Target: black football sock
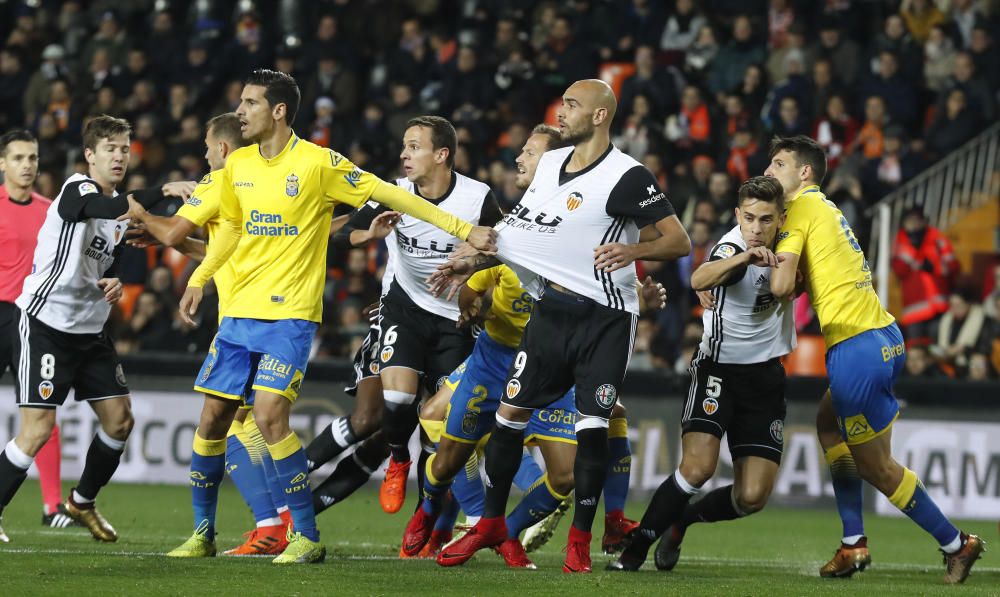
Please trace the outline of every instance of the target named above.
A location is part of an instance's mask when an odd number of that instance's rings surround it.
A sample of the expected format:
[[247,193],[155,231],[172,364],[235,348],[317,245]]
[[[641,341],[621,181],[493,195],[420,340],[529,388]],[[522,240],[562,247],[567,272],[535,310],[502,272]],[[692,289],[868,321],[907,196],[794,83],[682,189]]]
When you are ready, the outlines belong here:
[[581,531],[590,532],[595,518],[600,497],[602,493],[608,466],[609,452],[607,427],[581,429],[577,431],[577,453],[574,466],[575,502],[573,526]]
[[306,448],[306,455],[309,462],[309,470],[312,471],[337,457],[345,450],[359,441],[351,426],[349,414],[337,418],[326,428],[320,432]]
[[692,524],[700,522],[716,522],[736,519],[745,515],[734,506],[733,485],[728,485],[711,491],[698,501],[687,506],[679,522],[679,526],[685,529]]
[[678,470],[660,485],[655,492],[629,545],[622,554],[622,561],[640,565],[645,560],[649,547],[673,524],[681,517],[688,503],[697,490],[687,482]]
[[79,482],[74,491],[74,502],[79,505],[79,497],[83,498],[85,503],[94,501],[99,491],[109,482],[119,465],[125,446],[125,441],[113,439],[105,433],[102,428],[94,437],[90,445],[86,459],[84,469]]
[[523,448],[523,435],[526,423],[514,423],[515,428],[501,423],[501,418],[498,414],[497,422],[485,448],[486,494],[483,514],[484,518],[504,517],[511,486],[521,462],[521,455]]

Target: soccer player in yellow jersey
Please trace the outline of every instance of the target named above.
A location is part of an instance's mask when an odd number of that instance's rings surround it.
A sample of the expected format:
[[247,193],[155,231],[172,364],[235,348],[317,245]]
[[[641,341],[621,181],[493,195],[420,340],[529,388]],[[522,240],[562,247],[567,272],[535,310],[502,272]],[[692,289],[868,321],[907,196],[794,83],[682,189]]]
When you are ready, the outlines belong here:
[[[278,564],[322,562],[327,551],[319,541],[308,478],[306,458],[298,438],[288,425],[291,405],[297,397],[305,372],[311,343],[321,317],[326,253],[333,208],[337,202],[358,206],[370,199],[435,224],[476,246],[495,248],[493,229],[475,228],[401,189],[359,169],[338,153],[297,138],[291,127],[301,99],[296,80],[284,73],[264,69],[253,71],[245,82],[237,112],[243,138],[254,144],[232,152],[220,176],[222,222],[201,266],[193,274],[180,305],[181,316],[190,324],[202,297],[204,284],[231,258],[235,273],[231,297],[218,332],[194,387],[208,395],[193,443],[191,485],[218,483],[223,475],[226,435],[248,381],[255,394],[254,415],[278,474],[294,522],[287,549],[273,561]],[[192,541],[214,542],[214,507],[195,500],[196,528]]]
[[[277,485],[277,475],[263,439],[250,413],[252,392],[237,413],[227,435],[225,461],[227,471],[253,513],[256,525],[241,545],[226,551],[226,555],[278,555],[287,545],[287,529],[291,521],[283,492]],[[211,242],[219,226],[221,172],[229,155],[235,150],[248,144],[242,137],[239,118],[235,113],[224,113],[209,120],[206,126],[206,159],[211,170],[191,192],[175,215],[168,217],[155,215],[138,208],[138,219],[146,233],[144,238],[129,241],[136,246],[147,246],[151,239],[175,248],[196,261],[203,261],[206,251],[205,241],[189,237],[198,227],[204,227]],[[219,301],[218,309],[220,318],[225,314],[235,272],[228,262],[214,277]],[[196,540],[187,542],[167,554],[172,557],[205,557],[214,554],[214,545]],[[193,501],[204,503],[214,510],[217,501],[218,485],[194,482],[191,486]]]
[[[893,393],[893,383],[903,367],[905,352],[903,339],[893,317],[883,309],[873,288],[870,269],[860,246],[843,214],[818,188],[826,173],[826,157],[820,145],[806,136],[773,140],[766,175],[775,177],[785,189],[786,219],[779,233],[775,253],[780,262],[771,278],[771,291],[778,298],[790,296],[796,287],[796,272],[800,269],[827,346],[826,361],[830,385],[828,395],[843,444],[826,449],[830,462],[849,453],[861,478],[873,485],[898,508],[937,540],[945,557],[947,583],[962,583],[985,547],[979,537],[960,532],[941,512],[913,472],[900,464],[891,456],[891,427],[900,410]],[[845,524],[845,537],[833,560],[821,569],[821,576],[849,576],[871,562],[860,521],[861,483],[846,487],[835,486],[838,506]],[[821,404],[818,425],[824,420],[825,404]]]

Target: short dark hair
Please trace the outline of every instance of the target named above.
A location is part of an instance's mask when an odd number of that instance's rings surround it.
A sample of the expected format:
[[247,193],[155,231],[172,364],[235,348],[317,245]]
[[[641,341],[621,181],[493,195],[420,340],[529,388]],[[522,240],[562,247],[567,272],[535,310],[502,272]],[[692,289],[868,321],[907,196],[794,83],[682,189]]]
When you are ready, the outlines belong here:
[[25,129],[14,129],[0,136],[0,156],[5,156],[9,144],[16,141],[31,142],[37,143],[37,140],[31,132]]
[[766,202],[775,203],[778,209],[779,213],[784,211],[784,191],[782,186],[778,180],[772,177],[764,176],[755,176],[747,180],[739,187],[738,194],[738,202],[741,206],[746,199],[753,199]]
[[531,132],[532,135],[539,134],[547,136],[548,140],[547,150],[552,150],[567,146],[559,130],[555,127],[544,123],[534,127]]
[[282,103],[286,105],[286,123],[291,127],[300,105],[301,95],[298,85],[293,77],[285,73],[269,69],[256,69],[250,73],[243,83],[247,85],[253,85],[260,86],[265,88],[264,96],[272,107]]
[[241,131],[241,126],[239,118],[233,111],[215,116],[206,123],[206,130],[211,132],[217,137],[227,142],[235,149],[248,145],[248,141],[243,138]]
[[425,115],[412,118],[406,123],[406,129],[416,126],[429,128],[431,132],[432,149],[437,149],[444,148],[448,150],[448,154],[446,162],[449,168],[453,167],[457,143],[457,134],[453,125],[446,119],[439,116]]
[[794,154],[797,165],[809,165],[813,172],[813,182],[820,185],[826,176],[827,168],[827,162],[826,155],[822,147],[813,139],[804,135],[796,135],[791,137],[774,137],[770,145],[769,160],[773,159],[774,155],[780,151],[788,151]]
[[101,139],[108,139],[114,136],[121,135],[131,135],[132,131],[132,127],[127,120],[110,116],[105,113],[90,120],[86,125],[83,132],[83,148],[95,151],[97,145]]

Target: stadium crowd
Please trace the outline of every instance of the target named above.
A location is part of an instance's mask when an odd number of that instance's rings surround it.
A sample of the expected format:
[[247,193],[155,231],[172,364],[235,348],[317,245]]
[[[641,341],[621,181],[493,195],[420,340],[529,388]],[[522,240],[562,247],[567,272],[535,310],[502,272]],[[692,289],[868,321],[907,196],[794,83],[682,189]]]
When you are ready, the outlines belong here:
[[[126,190],[201,177],[206,171],[203,140],[206,119],[237,107],[243,77],[254,68],[269,67],[294,74],[303,89],[303,105],[294,125],[298,135],[342,152],[358,165],[388,179],[397,176],[400,139],[407,119],[428,112],[450,118],[459,133],[455,170],[489,183],[506,209],[518,202],[513,161],[534,125],[544,120],[567,83],[611,71],[620,97],[613,142],[656,174],[690,234],[693,253],[676,263],[641,263],[640,277],[649,274],[669,288],[670,306],[640,322],[632,367],[683,370],[702,334],[697,299],[689,286],[690,273],[733,222],[737,183],[764,171],[770,137],[803,133],[815,137],[828,152],[831,168],[823,187],[867,246],[866,208],[980,132],[997,114],[1000,4],[994,0],[813,1],[797,0],[561,0],[321,0],[317,2],[137,0],[131,2],[34,0],[0,3],[0,131],[25,126],[39,138],[41,166],[37,189],[52,198],[67,175],[84,169],[79,134],[88,118],[104,113],[127,118],[135,128]],[[907,359],[909,375],[995,378],[1000,370],[1000,268],[983,280],[969,280],[938,242],[933,256],[921,247],[929,231],[925,228],[901,231],[892,264],[902,286],[934,282],[938,306],[915,319],[907,334],[926,339]],[[127,248],[120,272],[128,296],[114,316],[121,352],[153,349],[204,353],[214,332],[215,314],[203,311],[204,326],[189,329],[177,315],[177,303],[193,265],[173,250]],[[367,331],[366,306],[378,299],[384,248],[329,254],[324,323],[314,344],[313,357],[351,357]]]

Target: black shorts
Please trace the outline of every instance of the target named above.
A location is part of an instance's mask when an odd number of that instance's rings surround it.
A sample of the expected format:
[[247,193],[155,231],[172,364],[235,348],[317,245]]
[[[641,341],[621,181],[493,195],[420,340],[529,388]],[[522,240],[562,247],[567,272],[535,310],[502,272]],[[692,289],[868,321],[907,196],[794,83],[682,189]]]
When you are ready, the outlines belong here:
[[368,334],[354,356],[353,364],[354,374],[353,383],[344,389],[348,395],[356,396],[359,384],[365,379],[372,377],[378,377],[380,372],[379,351],[379,329],[378,325],[371,325]]
[[16,323],[19,310],[13,303],[5,302],[0,302],[0,379],[2,379],[8,368],[13,368],[13,338],[16,328]]
[[13,335],[15,392],[19,407],[55,408],[64,403],[71,388],[75,390],[75,400],[80,401],[96,401],[130,394],[118,355],[111,339],[105,332],[94,334],[71,334],[54,329],[20,310]]
[[379,363],[381,372],[390,367],[402,367],[411,369],[423,376],[424,384],[430,394],[434,394],[451,373],[471,354],[475,340],[469,328],[456,328],[455,321],[429,312],[416,305],[395,282],[382,300],[379,346]]
[[692,379],[682,417],[682,433],[695,432],[707,433],[721,439],[725,434],[733,459],[749,456],[765,458],[780,464],[784,443],[783,430],[786,407],[784,392],[785,386],[785,372],[779,358],[756,364],[721,364],[714,361],[697,352],[690,368]]
[[588,299],[557,291],[550,287],[535,305],[509,372],[502,403],[518,408],[533,409],[543,408],[559,399],[575,385],[577,410],[581,415],[609,419],[624,379],[634,340],[637,317],[630,313],[602,306]]

